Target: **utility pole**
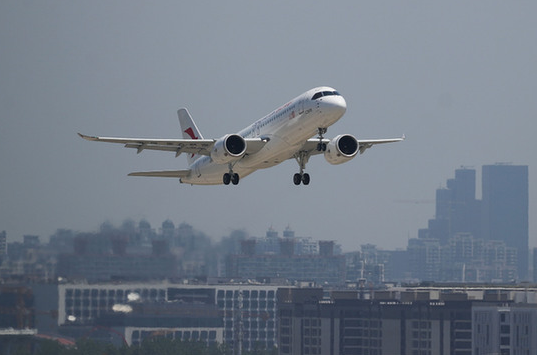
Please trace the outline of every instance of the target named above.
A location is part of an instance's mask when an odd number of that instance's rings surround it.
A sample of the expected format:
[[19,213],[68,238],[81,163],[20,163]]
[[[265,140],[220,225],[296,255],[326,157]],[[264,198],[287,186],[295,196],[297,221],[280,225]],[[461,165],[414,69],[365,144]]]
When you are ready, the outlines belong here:
[[236,351],[236,355],[242,355],[243,328],[243,294],[241,288],[238,292],[238,296],[237,300],[238,302],[238,306],[236,309],[236,315],[235,320],[237,323],[236,332],[237,330],[237,337],[236,335],[237,342],[237,346],[235,347]]

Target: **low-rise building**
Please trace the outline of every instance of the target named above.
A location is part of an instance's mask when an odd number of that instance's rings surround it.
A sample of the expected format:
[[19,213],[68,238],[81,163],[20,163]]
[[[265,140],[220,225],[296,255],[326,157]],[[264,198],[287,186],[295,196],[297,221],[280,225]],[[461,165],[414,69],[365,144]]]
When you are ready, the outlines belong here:
[[369,297],[363,297],[358,291],[332,292],[328,298],[321,288],[305,289],[280,289],[278,294],[279,342],[280,354],[423,354],[457,354],[462,355],[485,354],[489,351],[501,354],[536,354],[536,289],[530,290],[506,287],[495,289],[477,286],[468,290],[463,286],[422,288],[396,288],[375,292]]
[[536,304],[514,304],[508,303],[503,305],[494,304],[486,305],[480,305],[473,307],[472,311],[473,327],[473,354],[477,355],[496,354],[536,354],[536,337],[537,331]]
[[233,349],[240,347],[249,351],[257,347],[270,350],[277,344],[277,306],[276,297],[278,286],[257,284],[229,284],[207,285],[177,284],[165,281],[152,284],[142,283],[59,284],[59,297],[58,324],[61,329],[82,327],[100,324],[115,330],[120,329],[125,342],[130,345],[139,343],[147,336],[164,335],[185,340],[198,340],[224,342]]

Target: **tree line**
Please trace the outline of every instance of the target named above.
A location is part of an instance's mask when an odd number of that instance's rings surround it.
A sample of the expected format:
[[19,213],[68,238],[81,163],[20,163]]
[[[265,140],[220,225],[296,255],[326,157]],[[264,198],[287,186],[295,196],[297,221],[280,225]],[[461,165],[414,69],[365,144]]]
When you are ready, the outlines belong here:
[[[75,346],[67,347],[53,340],[40,340],[31,344],[25,343],[14,344],[8,353],[18,355],[128,355],[152,355],[156,354],[163,355],[233,355],[232,350],[225,344],[208,344],[201,342],[174,340],[166,338],[151,338],[145,340],[139,345],[115,347],[113,344],[100,342],[90,339],[82,339],[77,341]],[[251,351],[243,351],[243,355],[276,355],[278,352],[276,348],[271,350],[255,349]]]

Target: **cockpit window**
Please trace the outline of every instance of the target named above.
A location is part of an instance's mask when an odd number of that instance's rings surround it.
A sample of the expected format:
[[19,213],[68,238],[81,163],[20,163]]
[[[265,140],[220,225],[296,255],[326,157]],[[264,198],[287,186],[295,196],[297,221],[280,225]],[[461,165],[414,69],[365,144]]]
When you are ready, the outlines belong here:
[[320,98],[324,96],[332,96],[337,95],[335,96],[340,96],[339,92],[337,91],[324,91],[322,92],[318,92],[314,94],[311,100],[315,100]]

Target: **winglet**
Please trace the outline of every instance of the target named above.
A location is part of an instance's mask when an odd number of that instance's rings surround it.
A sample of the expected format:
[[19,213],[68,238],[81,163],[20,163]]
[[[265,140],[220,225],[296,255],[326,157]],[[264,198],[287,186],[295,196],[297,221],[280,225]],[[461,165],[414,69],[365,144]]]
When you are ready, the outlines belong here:
[[95,141],[99,140],[98,139],[98,137],[92,136],[83,135],[83,134],[77,132],[78,135],[82,138],[86,140]]

